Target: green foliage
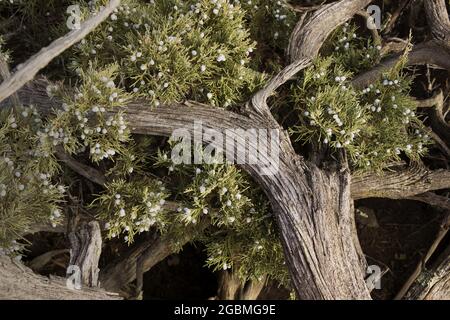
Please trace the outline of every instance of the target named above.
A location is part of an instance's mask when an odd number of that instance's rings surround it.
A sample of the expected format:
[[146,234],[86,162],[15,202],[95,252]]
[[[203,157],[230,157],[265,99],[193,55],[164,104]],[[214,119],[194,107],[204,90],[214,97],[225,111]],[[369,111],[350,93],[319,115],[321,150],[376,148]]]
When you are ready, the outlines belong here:
[[108,183],[105,187],[105,191],[101,196],[96,199],[92,205],[99,214],[99,219],[106,222],[106,227],[108,230],[108,237],[113,238],[123,234],[125,242],[132,243],[136,234],[149,231],[153,226],[163,233],[169,220],[163,206],[168,195],[161,181],[156,181],[148,177],[139,177],[139,179],[127,182],[121,179]]
[[380,54],[381,46],[375,42],[370,37],[368,41],[365,38],[358,36],[357,31],[358,31],[355,25],[346,23],[343,27],[337,29],[333,34],[327,44],[328,50],[334,50],[331,56],[337,65],[338,64],[344,69],[352,73],[357,73],[368,69],[380,62]]
[[[353,72],[371,64],[362,58],[367,51],[370,57],[374,57],[373,48],[365,49],[360,44],[353,47],[345,44],[342,50],[342,35],[335,38],[335,45],[338,50],[326,58],[319,58],[307,69],[299,82],[293,85],[293,99],[297,110],[301,112],[299,116],[300,124],[290,129],[291,133],[296,136],[297,141],[307,142],[312,141],[327,145],[333,150],[342,149],[346,150],[356,170],[381,170],[390,162],[399,160],[402,153],[415,161],[426,151],[425,147],[429,140],[423,129],[423,125],[415,113],[416,105],[409,95],[411,76],[401,73],[404,58],[395,67],[383,74],[382,79],[359,92],[354,90],[350,82]],[[342,32],[349,38],[346,26]],[[358,36],[352,36],[353,41],[358,41]]]
[[29,230],[33,223],[39,224],[50,223],[55,226],[60,222],[62,214],[60,207],[65,191],[65,187],[55,182],[59,167],[53,156],[49,154],[44,154],[39,151],[40,141],[39,135],[42,123],[34,107],[17,107],[13,110],[2,109],[0,113],[0,247],[9,248],[12,241],[19,239]]
[[125,104],[131,96],[116,86],[115,81],[117,74],[117,65],[110,65],[103,69],[95,69],[90,65],[86,71],[80,71],[81,82],[75,93],[66,93],[58,88],[47,88],[49,95],[61,95],[64,102],[61,110],[56,111],[56,115],[48,122],[45,133],[41,138],[44,148],[49,149],[61,144],[68,153],[81,153],[88,147],[90,158],[95,162],[110,158],[117,154],[127,154],[128,150],[124,143],[129,140],[129,131],[120,111],[111,116],[108,112]]
[[288,8],[285,0],[272,1],[264,0],[256,0],[248,1],[232,0],[233,3],[240,6],[246,13],[246,18],[252,38],[256,40],[259,45],[264,46],[268,46],[272,49],[280,50],[284,51],[287,47],[291,32],[297,22],[297,18],[293,11]]
[[214,270],[226,270],[232,268],[243,281],[250,279],[260,281],[264,275],[288,286],[288,277],[287,270],[284,265],[284,258],[282,249],[267,200],[263,197],[261,192],[245,174],[234,165],[217,163],[197,165],[173,164],[168,152],[158,152],[156,166],[167,168],[169,176],[177,181],[176,197],[184,206],[179,207],[177,220],[184,225],[195,225],[207,219],[212,226],[196,239],[205,244],[208,256],[207,265]]
[[82,41],[70,58],[72,67],[78,70],[84,70],[93,60],[97,60],[102,64],[117,63],[126,90],[149,100],[156,106],[162,103],[178,101],[188,98],[218,106],[225,107],[242,99],[243,89],[252,90],[261,82],[261,76],[247,66],[250,54],[255,46],[243,24],[243,11],[225,1],[185,1],[171,0],[169,1],[155,1],[145,4],[140,1],[127,1],[95,32]]

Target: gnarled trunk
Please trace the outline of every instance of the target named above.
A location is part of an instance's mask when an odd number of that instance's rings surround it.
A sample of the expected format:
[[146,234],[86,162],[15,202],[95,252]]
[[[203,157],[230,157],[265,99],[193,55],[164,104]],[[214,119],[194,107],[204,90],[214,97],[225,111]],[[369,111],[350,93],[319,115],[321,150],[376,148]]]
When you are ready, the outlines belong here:
[[265,176],[262,180],[276,215],[278,222],[288,267],[298,299],[370,299],[370,295],[365,283],[362,269],[365,262],[355,235],[356,231],[354,220],[353,201],[350,196],[350,175],[347,169],[323,170],[312,164],[302,168],[300,163],[291,158],[289,167],[280,168],[280,174],[275,176]]

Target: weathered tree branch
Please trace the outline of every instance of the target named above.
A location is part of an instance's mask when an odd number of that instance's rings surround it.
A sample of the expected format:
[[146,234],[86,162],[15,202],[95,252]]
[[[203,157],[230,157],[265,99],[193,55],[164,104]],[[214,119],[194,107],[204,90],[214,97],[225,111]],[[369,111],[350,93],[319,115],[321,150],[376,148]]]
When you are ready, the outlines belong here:
[[380,174],[374,173],[370,173],[354,176],[352,180],[352,195],[353,199],[369,198],[370,197],[397,199],[402,199],[435,190],[450,188],[450,170],[438,170],[430,171],[418,165],[414,165],[407,168],[394,171],[387,171]]
[[[450,70],[450,50],[444,47],[437,41],[433,40],[420,44],[414,45],[412,49],[408,54],[408,58],[407,65],[412,65],[429,64],[437,66],[444,69]],[[352,81],[352,85],[356,88],[361,89],[378,80],[382,73],[393,67],[399,60],[402,55],[399,53],[384,59],[380,64],[369,70],[355,77]]]
[[60,250],[55,250],[49,251],[43,254],[36,257],[31,261],[27,265],[34,271],[39,273],[54,257],[60,255],[64,253],[69,253],[69,249],[58,249]]
[[450,211],[450,200],[448,197],[442,196],[437,195],[431,192],[427,192],[425,193],[416,195],[408,197],[407,199],[412,200],[423,202],[435,207],[443,209],[448,210]]
[[22,65],[19,65],[15,74],[3,81],[0,85],[0,102],[13,94],[25,84],[33,79],[39,71],[49,64],[52,60],[74,44],[82,40],[112,13],[115,8],[120,4],[120,0],[110,0],[107,6],[93,17],[84,22],[78,30],[73,30],[63,37],[60,38],[51,43],[48,47],[42,48],[38,53],[34,55]]
[[88,223],[81,223],[73,228],[76,230],[71,231],[68,235],[71,247],[70,254],[70,260],[69,265],[78,266],[81,272],[81,276],[82,284],[90,287],[94,287],[98,286],[98,280],[99,270],[98,265],[102,247],[102,243],[101,232],[99,224],[97,221],[91,221]]
[[450,300],[450,245],[440,256],[437,262],[429,269],[423,269],[411,286],[403,299],[409,300]]
[[[176,128],[192,128],[195,120],[202,121],[204,127],[215,129],[222,132],[226,129],[238,128],[247,129],[264,126],[264,123],[259,123],[254,119],[250,120],[246,117],[227,111],[219,110],[199,104],[190,104],[189,107],[183,104],[165,105],[151,109],[144,100],[132,103],[123,108],[126,117],[131,126],[131,132],[138,134],[169,136]],[[429,171],[419,167],[414,167],[409,169],[401,168],[391,172],[387,171],[382,174],[370,173],[352,176],[352,198],[356,199],[372,197],[383,197],[399,199],[435,190],[450,188],[449,172],[445,170]],[[35,105],[41,114],[50,114],[53,108],[59,108],[60,104],[57,100],[48,98],[45,87],[49,84],[45,79],[38,79],[25,86],[18,92],[21,100]],[[79,171],[77,169],[81,164],[71,165],[72,160],[67,162],[77,173],[92,172],[93,168],[85,168]],[[97,180],[102,181],[104,179],[100,176]],[[93,177],[99,176],[98,171]],[[89,174],[88,180],[93,175]]]
[[402,299],[406,296],[409,296],[409,299],[424,299],[433,289],[434,284],[444,279],[448,288],[442,290],[443,288],[431,294],[431,295],[436,294],[440,295],[447,294],[448,299],[450,296],[450,247],[445,251],[443,253],[438,261],[435,265],[435,271],[426,270],[426,265],[435,252],[438,247],[445,237],[450,227],[450,209],[445,215],[441,222],[440,227],[435,239],[410,276],[395,297],[396,300]]
[[448,12],[447,12],[445,0],[428,0],[424,2],[425,10],[428,22],[431,28],[431,32],[434,39],[442,42],[445,46],[450,46],[450,22]]
[[[446,9],[445,0],[428,0],[423,2],[425,3],[425,10],[433,38],[431,41],[414,46],[411,52],[408,53],[408,65],[431,64],[445,69],[450,70],[450,24],[448,14]],[[377,66],[372,69],[357,76],[352,82],[353,86],[357,88],[363,88],[378,79],[383,71],[387,70],[396,64],[401,56],[401,54],[397,54],[385,59]]]
[[106,177],[99,171],[89,166],[77,161],[72,157],[64,151],[62,147],[57,147],[57,151],[56,154],[57,158],[70,168],[75,172],[79,174],[85,178],[99,185],[104,186],[107,181]]
[[266,277],[265,277],[259,281],[250,280],[243,284],[241,280],[233,271],[221,271],[219,275],[218,291],[215,299],[222,300],[256,300],[264,287],[266,282]]
[[57,277],[49,278],[35,274],[32,270],[22,264],[7,256],[0,256],[0,299],[8,299],[12,300],[16,299],[45,300],[115,300],[120,299],[117,294],[109,293],[99,289],[89,288],[83,288],[80,290],[72,290],[67,287],[66,283],[66,279]]

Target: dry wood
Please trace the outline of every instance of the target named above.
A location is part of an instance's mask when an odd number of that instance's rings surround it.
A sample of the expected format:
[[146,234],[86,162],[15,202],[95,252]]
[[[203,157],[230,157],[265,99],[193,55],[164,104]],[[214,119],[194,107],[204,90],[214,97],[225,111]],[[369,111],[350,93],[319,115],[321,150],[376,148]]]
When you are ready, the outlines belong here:
[[38,256],[31,261],[28,265],[33,271],[37,272],[41,272],[42,270],[54,257],[64,253],[69,253],[69,249],[61,249],[57,250],[54,250],[50,251]]
[[355,199],[374,197],[396,199],[402,199],[430,191],[450,188],[450,170],[443,169],[431,171],[419,165],[415,164],[407,168],[393,171],[387,171],[382,174],[370,173],[354,176],[352,180],[352,197]]
[[428,22],[431,28],[431,31],[433,38],[441,42],[444,46],[450,47],[450,21],[446,6],[446,0],[424,0],[425,10]]
[[249,280],[244,283],[242,281],[233,271],[221,271],[219,275],[218,288],[217,296],[209,299],[218,300],[256,300],[265,286],[267,278],[265,277],[258,281],[253,280]]
[[448,247],[440,256],[434,266],[429,269],[422,269],[422,272],[418,276],[406,294],[404,299],[409,300],[450,300],[450,247]]
[[[206,127],[222,131],[226,129],[237,128],[247,129],[262,127],[265,123],[258,123],[256,119],[251,120],[246,117],[227,111],[208,108],[201,105],[189,103],[189,107],[183,104],[164,105],[151,109],[148,102],[143,101],[136,101],[122,108],[127,121],[132,124],[131,132],[141,134],[169,136],[176,128],[192,128],[193,120],[199,120]],[[440,170],[430,171],[418,166],[409,168],[398,168],[397,170],[381,174],[369,173],[352,177],[352,198],[356,199],[374,197],[385,197],[395,199],[400,199],[434,190],[450,188],[450,174],[448,170]],[[52,109],[60,106],[58,101],[49,99],[45,89],[48,83],[45,79],[38,79],[18,91],[22,101],[26,98],[28,102],[36,105],[41,114],[51,113]],[[93,168],[87,169],[78,172],[91,172]],[[71,167],[77,172],[79,165]],[[96,172],[93,177],[99,176]],[[189,112],[185,111],[189,108]]]
[[57,158],[74,171],[89,180],[99,185],[105,185],[107,181],[106,177],[102,173],[95,169],[82,163],[75,160],[75,159],[65,152],[63,148],[57,146],[57,150],[56,154]]
[[99,270],[98,265],[100,257],[102,245],[101,232],[99,224],[97,221],[92,221],[88,223],[84,222],[74,228],[75,230],[71,231],[68,235],[71,247],[70,254],[70,261],[69,265],[74,266],[80,267],[82,284],[86,286],[93,287],[98,286],[98,280]]
[[67,287],[66,283],[66,279],[57,277],[48,278],[43,276],[37,275],[29,268],[11,258],[4,256],[0,256],[0,299],[10,299],[53,300],[112,300],[121,299],[115,294],[106,292],[100,289],[88,288],[85,287],[80,290],[72,290]]
[[[447,279],[447,290],[436,294],[441,294],[446,292],[448,300],[450,297],[450,261],[449,250],[443,253],[443,264],[439,263],[435,270],[435,274],[429,270],[427,270],[425,266],[435,252],[439,245],[447,234],[450,227],[450,210],[447,210],[447,212],[442,220],[437,236],[428,250],[416,267],[415,269],[395,297],[396,300],[401,299],[408,295],[417,299],[424,299],[418,295],[427,294],[431,287],[435,282],[439,282],[443,279]],[[410,287],[416,282],[415,289]]]
[[[412,49],[408,54],[408,58],[407,65],[413,65],[428,64],[437,66],[444,69],[450,70],[450,51],[448,48],[444,47],[436,40],[432,40],[421,44],[414,45]],[[395,65],[399,60],[403,53],[399,53],[383,59],[381,63],[370,70],[363,73],[355,77],[352,82],[354,87],[361,89],[378,80],[382,73]]]

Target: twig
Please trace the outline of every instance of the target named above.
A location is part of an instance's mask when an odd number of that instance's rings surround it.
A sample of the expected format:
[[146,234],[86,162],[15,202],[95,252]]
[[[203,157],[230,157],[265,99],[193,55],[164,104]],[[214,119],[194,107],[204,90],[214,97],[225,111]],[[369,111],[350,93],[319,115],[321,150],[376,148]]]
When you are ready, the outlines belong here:
[[385,34],[387,34],[391,32],[393,27],[398,19],[401,15],[402,11],[408,6],[411,1],[412,0],[403,0],[394,12],[391,17],[388,23],[385,28],[384,33]]
[[418,107],[423,108],[431,108],[436,106],[439,107],[443,105],[444,101],[444,96],[442,90],[440,90],[434,94],[431,98],[421,100],[417,100],[416,102]]
[[58,147],[56,152],[56,156],[70,168],[80,175],[93,182],[99,185],[104,186],[107,181],[106,177],[99,171],[87,165],[81,163],[77,161],[65,152],[62,147]]

